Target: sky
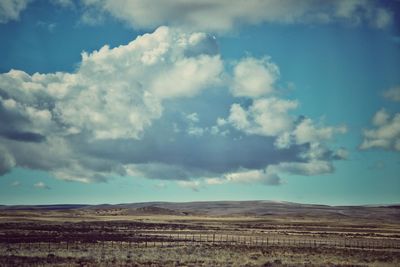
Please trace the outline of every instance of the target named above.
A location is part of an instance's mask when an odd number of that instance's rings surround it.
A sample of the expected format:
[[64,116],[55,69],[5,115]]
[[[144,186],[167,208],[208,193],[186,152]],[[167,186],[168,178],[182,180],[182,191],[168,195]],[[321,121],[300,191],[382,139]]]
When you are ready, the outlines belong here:
[[267,200],[339,205],[395,204],[400,202],[400,1],[346,0],[329,1],[319,0],[225,0],[181,1],[131,0],[2,0],[0,8],[0,204],[89,204],[161,201]]

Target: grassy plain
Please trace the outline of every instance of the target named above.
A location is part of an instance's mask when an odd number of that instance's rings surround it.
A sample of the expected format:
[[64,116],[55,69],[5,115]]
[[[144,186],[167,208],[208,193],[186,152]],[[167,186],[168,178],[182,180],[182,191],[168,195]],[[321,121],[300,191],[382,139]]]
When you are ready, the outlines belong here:
[[39,209],[23,210],[0,210],[0,266],[400,266],[400,225],[396,216],[383,217],[363,216],[342,216],[335,214],[256,214],[216,215],[189,213],[166,214],[158,210],[145,210],[148,212],[122,212],[102,209],[82,209],[48,210]]

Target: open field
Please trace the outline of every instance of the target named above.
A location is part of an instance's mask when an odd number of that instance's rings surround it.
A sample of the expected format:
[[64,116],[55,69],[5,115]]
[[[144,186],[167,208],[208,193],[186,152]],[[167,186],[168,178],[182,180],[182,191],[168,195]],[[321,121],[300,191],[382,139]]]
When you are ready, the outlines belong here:
[[396,207],[334,207],[268,202],[200,202],[196,203],[145,203],[108,206],[66,206],[4,207],[0,209],[0,266],[73,266],[77,265],[96,266],[274,266],[400,266],[400,209]]

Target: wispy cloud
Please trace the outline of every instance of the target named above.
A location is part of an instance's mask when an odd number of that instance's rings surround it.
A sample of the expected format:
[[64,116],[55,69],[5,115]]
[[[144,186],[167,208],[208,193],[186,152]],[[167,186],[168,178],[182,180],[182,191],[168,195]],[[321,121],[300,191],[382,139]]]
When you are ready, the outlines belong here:
[[38,182],[34,184],[34,187],[40,189],[44,189],[48,190],[51,189],[49,186],[42,182]]
[[178,181],[178,185],[184,188],[188,188],[196,192],[198,192],[200,189],[201,185],[200,181]]
[[0,23],[6,23],[10,21],[17,20],[18,20],[21,12],[26,8],[28,4],[32,0],[3,0],[1,1],[0,2]]
[[21,186],[21,182],[19,181],[15,181],[10,184],[12,187],[17,187]]
[[36,25],[39,27],[47,30],[51,33],[53,33],[56,28],[57,24],[55,23],[40,21],[38,21]]
[[387,99],[396,102],[400,102],[400,86],[396,86],[384,91],[383,96]]

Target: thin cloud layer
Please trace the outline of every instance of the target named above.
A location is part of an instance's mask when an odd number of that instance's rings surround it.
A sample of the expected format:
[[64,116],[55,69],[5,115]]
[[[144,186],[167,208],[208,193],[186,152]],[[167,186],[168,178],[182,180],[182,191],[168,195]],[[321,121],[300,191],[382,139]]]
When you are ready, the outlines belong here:
[[135,28],[154,28],[161,25],[177,26],[192,30],[217,31],[230,31],[242,25],[256,25],[264,22],[271,23],[328,23],[339,21],[352,25],[366,23],[377,28],[385,28],[393,21],[393,14],[385,8],[380,7],[378,1],[353,0],[338,0],[334,1],[314,0],[270,0],[262,1],[252,0],[248,1],[238,0],[224,0],[216,1],[210,0],[200,1],[192,0],[188,1],[176,0],[169,1],[143,0],[128,1],[120,0],[87,0],[82,2],[88,9],[84,15],[95,12],[100,14],[105,12],[127,23]]

